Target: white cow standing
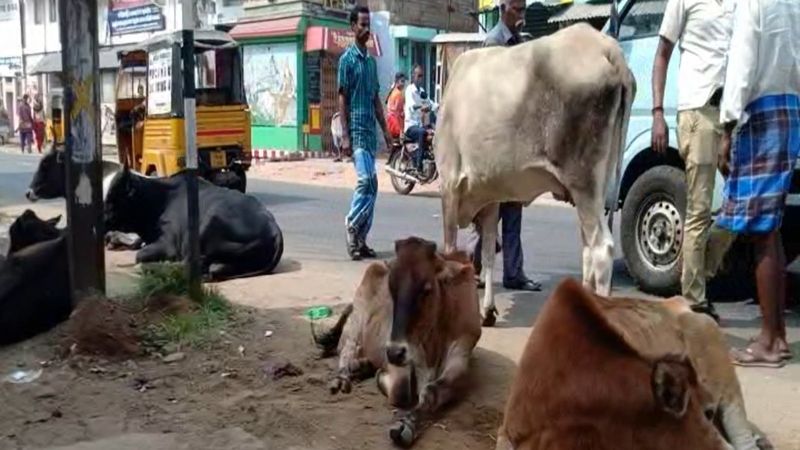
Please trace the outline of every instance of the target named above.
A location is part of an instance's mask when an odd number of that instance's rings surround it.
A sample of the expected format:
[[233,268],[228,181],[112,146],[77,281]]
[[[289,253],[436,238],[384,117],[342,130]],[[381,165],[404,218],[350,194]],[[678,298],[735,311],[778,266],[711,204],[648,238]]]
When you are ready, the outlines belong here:
[[494,302],[493,278],[499,202],[516,201],[528,205],[541,194],[552,191],[557,197],[571,200],[577,208],[583,244],[583,284],[602,295],[610,295],[613,260],[613,237],[604,219],[604,199],[609,181],[619,168],[620,155],[636,87],[634,78],[616,41],[585,24],[576,24],[551,35],[513,47],[493,47],[471,50],[461,55],[455,63],[446,88],[434,144],[437,163],[441,177],[445,251],[455,250],[458,228],[464,228],[474,221],[481,224],[483,235],[482,261],[486,284],[483,306],[484,326],[495,324],[496,310]]

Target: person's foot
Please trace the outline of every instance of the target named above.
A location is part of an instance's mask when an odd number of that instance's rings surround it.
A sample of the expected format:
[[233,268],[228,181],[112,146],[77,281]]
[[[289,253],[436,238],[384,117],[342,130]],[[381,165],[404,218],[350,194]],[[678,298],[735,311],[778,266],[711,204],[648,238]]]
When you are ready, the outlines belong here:
[[711,317],[718,325],[720,322],[720,317],[711,303],[703,303],[701,304],[694,304],[690,307],[693,312],[698,313],[705,314]]
[[771,350],[762,345],[760,341],[756,340],[745,348],[741,349],[732,349],[730,354],[733,364],[745,367],[781,368],[786,364],[779,351]]
[[360,251],[360,242],[358,238],[354,229],[346,226],[346,244],[347,252],[352,261],[359,261],[362,257]]
[[[790,360],[794,357],[787,342],[783,339],[780,339],[776,342],[775,347],[782,360]],[[757,342],[758,337],[751,337],[748,342],[751,344]]]
[[368,246],[367,245],[365,241],[361,241],[359,245],[359,255],[363,258],[376,258],[377,254],[375,250],[374,250]]
[[335,163],[343,162],[342,161],[342,159],[337,157],[338,158],[334,158],[333,161]]
[[542,289],[541,283],[531,280],[526,277],[522,277],[514,280],[508,280],[503,282],[503,287],[510,290],[515,290],[535,292],[541,291]]

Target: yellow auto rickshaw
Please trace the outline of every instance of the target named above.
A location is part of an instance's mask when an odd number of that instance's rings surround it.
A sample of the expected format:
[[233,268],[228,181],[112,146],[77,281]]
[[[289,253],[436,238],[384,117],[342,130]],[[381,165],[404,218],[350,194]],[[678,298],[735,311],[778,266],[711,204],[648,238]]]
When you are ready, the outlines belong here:
[[[186,164],[183,109],[181,59],[182,33],[176,32],[156,36],[138,46],[128,48],[118,53],[120,64],[117,80],[117,93],[115,117],[120,161],[148,176],[170,176],[184,169]],[[251,142],[250,113],[246,100],[243,81],[242,60],[238,45],[227,33],[217,30],[197,30],[195,34],[195,62],[197,143],[200,175],[214,183],[244,192],[246,188],[246,173],[251,163]]]
[[58,146],[63,146],[64,142],[63,104],[63,89],[54,89],[48,93],[48,101],[47,103],[50,107],[50,113],[46,115],[46,136],[48,141]]

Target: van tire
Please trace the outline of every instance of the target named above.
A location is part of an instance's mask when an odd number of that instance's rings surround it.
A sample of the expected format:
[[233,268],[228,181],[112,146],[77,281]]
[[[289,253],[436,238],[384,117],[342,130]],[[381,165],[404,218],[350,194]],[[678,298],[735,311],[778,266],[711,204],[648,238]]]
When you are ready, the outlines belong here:
[[[686,191],[685,174],[680,168],[662,165],[651,168],[638,177],[631,187],[623,204],[621,223],[621,244],[628,271],[641,290],[650,294],[666,296],[674,295],[680,292],[682,264],[681,247],[685,214],[686,206]],[[646,243],[640,242],[645,239],[639,235],[647,236]],[[658,249],[658,255],[648,250]]]

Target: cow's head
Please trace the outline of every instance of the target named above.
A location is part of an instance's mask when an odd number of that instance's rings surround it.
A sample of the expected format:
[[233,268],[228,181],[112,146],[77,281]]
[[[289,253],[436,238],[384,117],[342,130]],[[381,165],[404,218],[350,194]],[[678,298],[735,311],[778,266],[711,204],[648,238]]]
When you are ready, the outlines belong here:
[[108,231],[136,232],[133,226],[136,222],[136,201],[137,189],[135,176],[126,165],[112,179],[110,183],[106,194],[104,206],[104,214],[105,226]]
[[40,199],[51,199],[65,197],[65,173],[64,152],[61,150],[57,150],[54,145],[41,159],[32,180],[26,193],[26,197],[29,201],[34,202]]
[[47,220],[41,220],[32,210],[25,210],[12,224],[9,230],[10,245],[9,250],[9,254],[17,251],[34,244],[54,239],[60,236],[60,231],[55,227],[61,219],[61,214],[55,217]]
[[435,243],[415,237],[395,241],[396,259],[390,263],[388,283],[393,306],[392,324],[390,338],[386,348],[386,356],[389,364],[402,367],[407,365],[413,358],[412,354],[415,345],[409,344],[415,337],[426,334],[426,330],[436,327],[436,317],[439,306],[435,301],[439,294],[439,287],[437,281],[437,274],[441,267],[441,262],[436,253],[437,248]]

